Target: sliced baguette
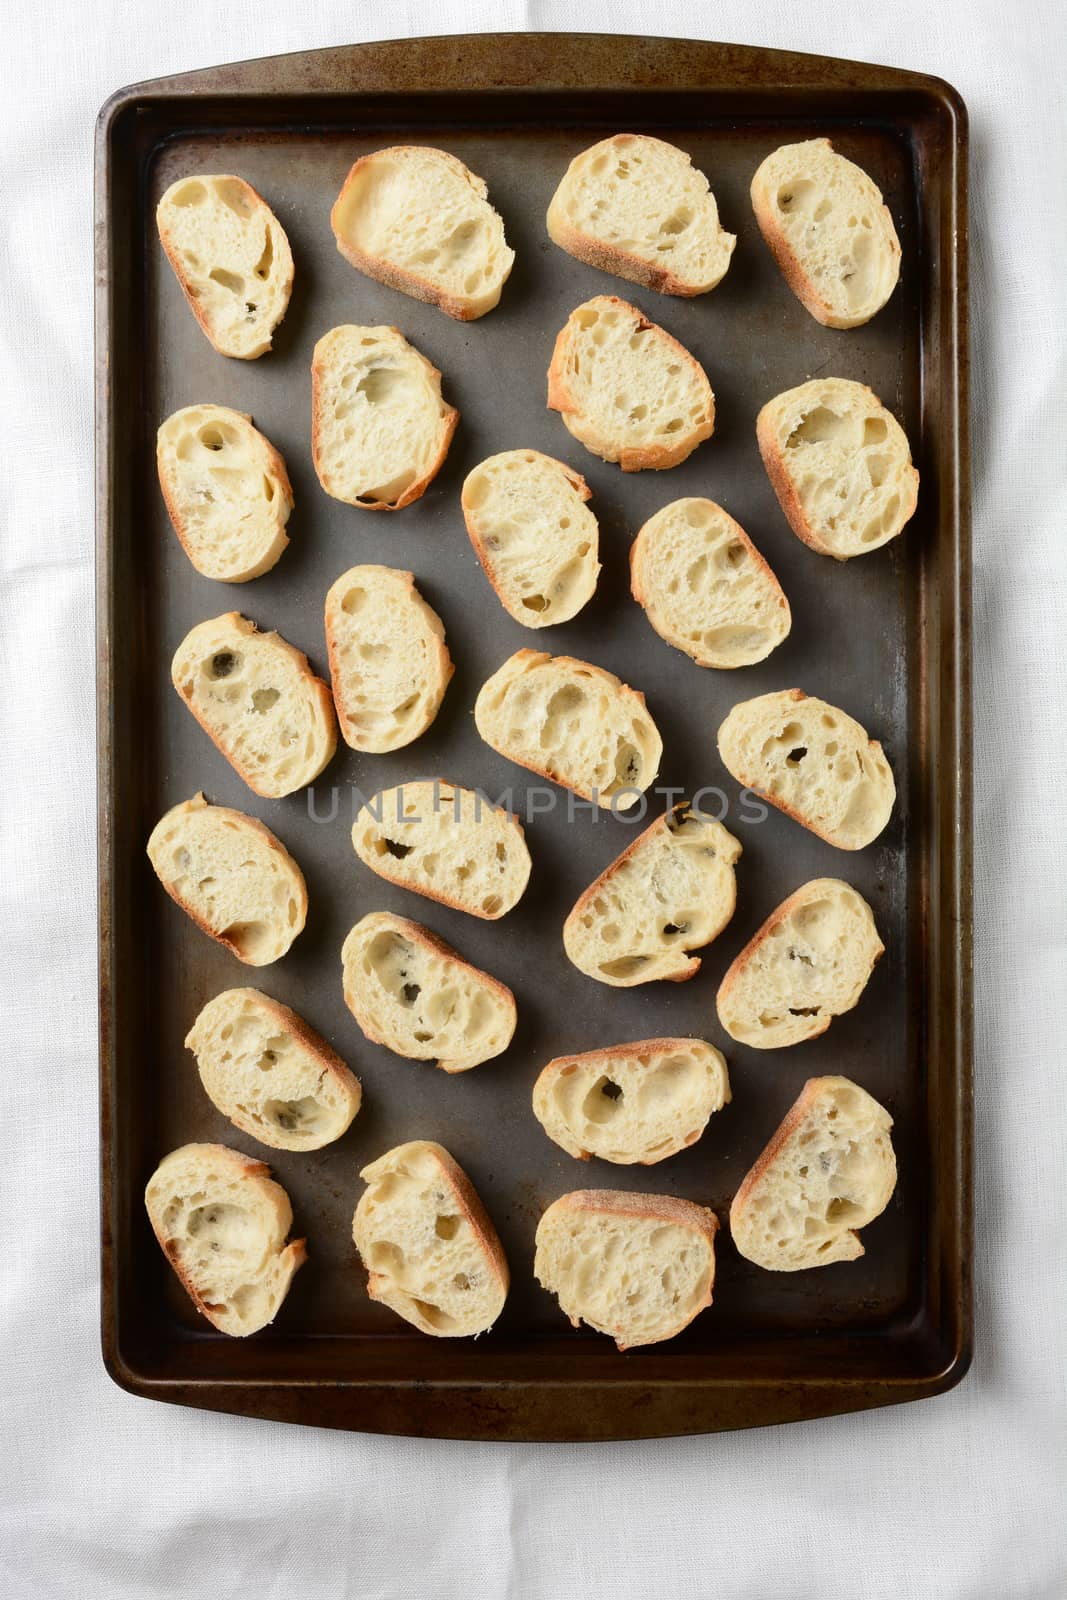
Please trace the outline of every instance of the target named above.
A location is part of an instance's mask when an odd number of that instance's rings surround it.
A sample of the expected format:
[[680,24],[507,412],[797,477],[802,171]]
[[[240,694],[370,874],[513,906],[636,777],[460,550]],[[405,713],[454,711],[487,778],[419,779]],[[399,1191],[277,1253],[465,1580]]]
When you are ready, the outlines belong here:
[[711,1303],[715,1269],[714,1244],[719,1221],[712,1211],[677,1197],[607,1190],[584,1190],[564,1194],[545,1210],[537,1227],[534,1274],[544,1288],[555,1295],[574,1328],[582,1322],[614,1339],[620,1351],[673,1338]]
[[306,883],[298,866],[278,839],[259,820],[222,806],[209,805],[200,792],[167,812],[154,827],[146,848],[151,864],[165,890],[197,925],[245,964],[262,967],[284,956],[305,925],[307,906]]
[[489,1329],[502,1312],[509,1286],[509,1270],[500,1240],[470,1179],[443,1147],[431,1141],[413,1141],[394,1148],[361,1170],[367,1186],[353,1217],[353,1239],[368,1275],[367,1293],[426,1334],[442,1337],[475,1336]]
[[287,235],[269,206],[249,184],[237,176],[198,174],[178,180],[161,196],[156,215],[161,243],[189,306],[217,352],[238,359],[255,359],[271,349],[273,331],[287,313],[295,269]]
[[845,1077],[831,1076],[809,1079],[793,1107],[744,1180],[730,1209],[731,1234],[741,1256],[770,1271],[795,1271],[858,1258],[865,1253],[857,1231],[884,1212],[896,1185],[896,1161],[890,1137],[892,1118],[872,1096]]
[[673,145],[646,135],[619,134],[595,144],[572,160],[551,201],[547,215],[548,232],[556,244],[581,261],[661,293],[690,297],[705,293],[717,286],[727,272],[736,239],[720,227],[717,204],[704,174],[692,166],[690,156]]
[[684,981],[694,976],[702,962],[689,951],[709,945],[729,923],[736,905],[735,864],[743,848],[724,826],[681,803],[659,817],[630,844],[581,895],[564,923],[563,940],[568,959],[584,974],[612,987],[628,987],[657,980]]
[[287,1192],[271,1178],[266,1164],[219,1144],[189,1144],[173,1151],[158,1166],[146,1188],[145,1204],[157,1241],[196,1308],[222,1333],[242,1337],[255,1333],[274,1320],[298,1268],[306,1261],[305,1240],[286,1241],[293,1221]]
[[270,1147],[294,1151],[319,1149],[341,1137],[361,1108],[361,1084],[333,1049],[292,1010],[253,988],[227,989],[203,1006],[184,1043],[195,1056],[202,1085],[213,1103],[238,1129]]
[[475,722],[481,738],[505,757],[608,809],[628,809],[656,779],[663,743],[641,695],[604,669],[582,661],[523,649],[515,653],[484,683],[475,703]]
[[381,754],[404,747],[424,733],[434,721],[454,670],[440,618],[419,593],[412,573],[376,565],[349,568],[329,589],[325,604],[325,629],[334,700],[342,736],[352,749]]
[[393,327],[342,325],[327,332],[314,347],[312,366],[312,457],[322,488],[335,499],[368,509],[391,511],[404,508],[422,496],[444,463],[460,414],[441,397],[441,373]]
[[826,1031],[834,1017],[855,1008],[884,949],[869,905],[855,889],[839,879],[825,878],[808,881],[775,909],[729,967],[720,984],[716,1002],[720,1024],[733,1039],[756,1049],[783,1048],[817,1037]]
[[585,504],[591,494],[583,477],[559,461],[532,450],[511,450],[486,459],[467,476],[462,489],[462,505],[467,531],[482,567],[507,612],[519,623],[530,628],[540,628],[572,619],[593,596],[599,572],[597,520]]
[[386,286],[436,306],[456,320],[477,320],[496,306],[516,256],[506,243],[502,219],[487,199],[487,185],[452,154],[432,148],[397,145],[363,157],[352,166],[330,216],[339,252],[357,269]]
[[597,296],[575,309],[557,338],[548,375],[548,407],[559,412],[567,429],[594,455],[619,464],[624,472],[668,469],[684,461],[714,431],[715,399],[704,368],[680,343],[633,306],[613,296]]
[[853,328],[869,321],[886,303],[898,282],[901,252],[894,224],[878,187],[864,170],[834,151],[828,138],[819,138],[779,147],[761,163],[751,182],[751,198],[758,225],[790,289],[817,321],[832,328]]
[[172,680],[177,692],[222,754],[255,793],[272,799],[288,795],[312,782],[325,769],[336,749],[337,727],[329,687],[312,672],[305,655],[275,632],[260,634],[255,624],[235,611],[196,625],[179,645],[172,662]]
[[407,783],[378,793],[360,809],[352,830],[352,844],[361,861],[382,878],[421,895],[483,919],[496,920],[512,909],[524,893],[532,867],[521,824],[513,814],[494,806],[479,793],[434,779]]
[[735,779],[835,847],[857,851],[872,842],[887,826],[895,800],[895,780],[879,743],[870,739],[862,726],[838,708],[797,688],[763,695],[735,705],[718,730],[718,750],[723,763]]
[[916,510],[919,476],[912,464],[908,440],[897,420],[867,386],[840,378],[819,378],[782,393],[762,407],[757,420],[757,440],[767,473],[787,520],[798,537],[815,551],[842,561],[878,549],[899,535]]
[[790,606],[771,568],[742,529],[720,506],[705,498],[686,498],[667,505],[642,526],[630,550],[632,593],[661,637],[705,668],[731,669],[753,664],[766,658],[789,633],[791,624]]

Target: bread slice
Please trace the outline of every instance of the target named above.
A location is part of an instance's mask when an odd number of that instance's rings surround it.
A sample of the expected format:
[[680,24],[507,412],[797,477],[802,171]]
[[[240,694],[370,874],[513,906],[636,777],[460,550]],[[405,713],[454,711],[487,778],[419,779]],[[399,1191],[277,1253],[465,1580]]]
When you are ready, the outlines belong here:
[[509,1270],[500,1240],[468,1176],[443,1147],[431,1141],[414,1141],[395,1147],[360,1172],[368,1186],[357,1205],[353,1220],[353,1238],[368,1276],[367,1293],[426,1334],[442,1337],[475,1336],[489,1329],[502,1312],[509,1286]]
[[286,526],[295,502],[283,458],[245,414],[210,403],[185,407],[168,417],[157,433],[157,462],[160,485],[174,529],[193,567],[204,576],[222,582],[243,583],[264,574],[275,565],[288,543]]
[[628,809],[656,778],[663,742],[641,695],[604,669],[582,661],[523,649],[515,653],[484,683],[475,703],[475,723],[483,740],[505,757],[608,809]]
[[448,1074],[462,1073],[502,1053],[512,1041],[517,1019],[514,995],[503,983],[463,960],[453,948],[420,924],[392,913],[370,913],[351,929],[341,950],[345,1002],[368,1038],[409,1059],[433,1061]]
[[556,244],[583,262],[661,293],[690,297],[708,292],[723,280],[737,239],[720,227],[717,204],[704,174],[692,166],[690,156],[671,144],[645,135],[619,134],[599,142],[573,159],[555,193],[547,213],[547,230]]
[[441,373],[393,327],[343,325],[328,331],[315,345],[312,364],[312,457],[322,488],[332,497],[368,510],[400,510],[421,497],[444,463],[460,414],[441,397]]
[[698,1038],[659,1038],[597,1049],[578,1055],[555,1058],[543,1069],[533,1088],[533,1110],[549,1137],[571,1155],[584,1161],[593,1156],[617,1164],[654,1164],[675,1154],[698,1140],[711,1116],[731,1099],[726,1063],[721,1052]]
[[325,629],[333,693],[341,734],[352,749],[382,754],[408,745],[431,726],[454,670],[440,618],[418,591],[412,573],[377,565],[361,565],[350,569],[332,584],[325,601]]
[[272,1148],[297,1151],[318,1149],[342,1137],[361,1107],[361,1084],[331,1047],[292,1010],[253,988],[227,989],[203,1006],[184,1043],[195,1055],[203,1088],[217,1109],[240,1130]]
[[668,469],[684,461],[714,431],[715,399],[704,368],[681,344],[637,308],[613,296],[597,296],[575,309],[557,338],[548,375],[548,407],[559,412],[568,431],[596,456],[619,464],[624,472]]
[[287,1192],[270,1177],[266,1164],[219,1144],[189,1144],[173,1151],[161,1161],[146,1187],[145,1204],[156,1238],[194,1305],[220,1332],[240,1338],[255,1333],[274,1320],[286,1296],[293,1276],[307,1256],[304,1239],[286,1242],[293,1221]]
[[895,418],[867,386],[840,378],[817,378],[779,395],[762,407],[757,420],[757,439],[766,470],[786,518],[799,538],[817,552],[843,561],[877,549],[899,535],[916,510],[919,476],[912,464],[907,436]]
[[254,792],[270,799],[285,796],[311,783],[325,769],[336,749],[337,727],[329,687],[312,672],[305,655],[275,632],[260,634],[254,623],[234,611],[194,626],[179,646],[172,661],[172,680],[178,693],[222,754]]
[[208,804],[201,792],[169,810],[153,828],[146,851],[163,888],[193,921],[245,964],[262,967],[284,956],[305,925],[307,906],[306,884],[299,867],[274,834],[256,819],[226,807]]
[[736,905],[735,864],[743,849],[723,825],[681,803],[659,817],[630,844],[581,895],[564,923],[563,940],[568,959],[584,974],[612,987],[629,987],[657,980],[684,981],[694,976],[702,962],[689,952],[711,943],[729,923]]
[[488,578],[508,613],[523,626],[540,628],[572,619],[593,596],[599,572],[597,520],[585,504],[591,495],[584,478],[564,464],[535,450],[519,449],[491,456],[467,475],[462,492],[463,513],[469,537]]
[[435,779],[411,782],[378,793],[360,809],[352,830],[352,844],[359,858],[381,878],[429,898],[483,919],[496,920],[512,909],[524,893],[532,867],[521,824],[513,814],[494,806],[479,793]]
[[684,498],[667,505],[642,526],[631,548],[631,589],[656,632],[703,667],[730,669],[753,664],[766,658],[789,633],[791,624],[790,606],[773,571],[741,527],[719,505],[705,498]]
[[516,256],[506,243],[503,221],[487,199],[487,185],[454,156],[438,149],[397,145],[363,157],[352,166],[330,216],[339,251],[354,267],[377,281],[419,300],[436,306],[456,320],[469,321],[481,317],[496,306]]
[[780,1049],[817,1037],[826,1031],[834,1017],[855,1008],[884,949],[869,905],[855,889],[841,880],[823,877],[804,884],[777,907],[729,967],[720,984],[716,1002],[720,1024],[733,1039],[757,1049]]
[[537,1228],[534,1274],[544,1288],[555,1294],[574,1328],[582,1322],[614,1339],[621,1350],[663,1341],[681,1332],[711,1302],[715,1270],[714,1244],[719,1221],[712,1211],[673,1196],[586,1189],[562,1195],[543,1213]]
[[832,328],[853,328],[869,321],[886,303],[898,282],[901,250],[894,224],[878,187],[864,170],[834,151],[828,138],[817,138],[779,147],[761,163],[751,182],[751,198],[758,225],[790,289],[817,321]]
[[195,174],[174,182],[161,197],[156,215],[161,242],[190,308],[217,352],[238,359],[255,359],[271,349],[273,331],[287,312],[295,271],[288,237],[269,206],[247,182],[233,175]]
[[836,847],[847,850],[859,850],[873,841],[887,825],[895,802],[895,780],[879,743],[868,738],[865,728],[838,708],[796,688],[764,695],[735,705],[718,730],[718,750],[723,763],[736,780]]
[[869,1093],[845,1077],[829,1076],[809,1079],[791,1110],[744,1180],[731,1205],[730,1223],[733,1240],[741,1256],[770,1271],[795,1271],[858,1258],[865,1253],[857,1231],[881,1215],[895,1190],[896,1162],[890,1136],[892,1118]]

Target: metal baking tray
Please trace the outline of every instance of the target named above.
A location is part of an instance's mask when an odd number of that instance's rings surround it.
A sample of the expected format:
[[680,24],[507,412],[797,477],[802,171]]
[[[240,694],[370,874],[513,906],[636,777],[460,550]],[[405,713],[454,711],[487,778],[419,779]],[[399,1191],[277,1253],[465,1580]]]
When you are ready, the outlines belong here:
[[[607,1439],[714,1431],[871,1407],[937,1394],[960,1380],[970,1361],[970,740],[965,108],[954,89],[933,78],[845,61],[692,41],[562,35],[495,35],[381,43],[232,65],[121,90],[101,112],[96,152],[100,975],[104,1362],[117,1382],[139,1395],[219,1410],[358,1430],[491,1439]],[[498,924],[485,924],[387,885],[360,866],[348,840],[354,795],[438,773],[523,807],[537,781],[480,742],[470,712],[479,685],[524,644],[589,658],[643,689],[666,742],[660,784],[723,791],[727,823],[743,842],[737,914],[690,983],[614,991],[592,984],[565,961],[560,926],[576,895],[635,834],[629,821],[559,806],[528,821],[535,876],[522,903]],[[532,1277],[533,1233],[542,1207],[570,1187],[619,1186],[681,1194],[725,1213],[740,1179],[809,1075],[851,1074],[892,1110],[901,1180],[888,1212],[865,1231],[863,1259],[801,1274],[768,1274],[740,1259],[722,1229],[714,1306],[674,1341],[621,1355],[602,1335],[574,1331]],[[235,607],[298,644],[325,670],[322,601],[333,578],[366,559],[409,568],[444,621],[457,670],[435,726],[407,751],[364,758],[343,747],[313,790],[273,803],[252,796],[179,702],[168,681],[171,653],[192,623]],[[369,1300],[349,1235],[361,1164],[413,1136],[440,1139],[470,1173],[500,1231],[512,1267],[512,1291],[498,1326],[476,1342],[427,1339]],[[445,146],[486,179],[518,258],[498,309],[467,326],[361,277],[335,250],[329,208],[356,156],[403,140]],[[811,553],[788,530],[759,461],[753,427],[762,401],[820,371],[867,381],[904,422],[922,478],[917,517],[890,548],[843,565]],[[311,1255],[274,1326],[249,1341],[227,1340],[193,1312],[154,1242],[141,1204],[145,1181],[166,1150],[189,1140],[218,1140],[265,1157],[289,1192]],[[310,350],[321,332],[342,321],[395,323],[438,367],[463,418],[445,467],[423,500],[396,516],[370,515],[327,498],[314,478],[309,452]],[[723,285],[694,301],[652,295],[579,264],[548,241],[544,209],[570,157],[617,130],[645,130],[680,144],[709,176],[737,250]],[[603,291],[633,299],[703,361],[717,395],[716,435],[676,470],[627,476],[587,454],[545,407],[545,374],[555,335],[576,303]],[[779,142],[823,133],[882,186],[904,246],[901,286],[871,325],[849,333],[820,328],[789,292],[758,233],[747,195],[754,167]],[[840,853],[777,813],[748,826],[714,747],[717,724],[738,699],[794,684],[841,704],[885,744],[900,796],[889,830],[860,854]],[[703,1035],[726,1049],[735,1097],[691,1150],[649,1170],[576,1163],[546,1138],[528,1105],[538,1069],[558,1053],[665,1033]],[[666,501],[693,493],[720,500],[767,554],[793,604],[793,634],[764,664],[734,673],[702,670],[658,639],[628,593],[628,544],[641,523]],[[521,1025],[507,1055],[456,1079],[368,1044],[343,1005],[338,951],[351,923],[377,907],[416,916],[515,988]],[[222,988],[251,981],[301,1012],[359,1072],[365,1107],[342,1141],[316,1154],[267,1153],[235,1130],[205,1099],[182,1038],[201,1005]],[[769,1054],[736,1046],[719,1031],[713,997],[723,970],[771,908],[805,879],[844,875],[871,901],[887,950],[860,1005],[816,1042]],[[605,565],[596,598],[576,620],[533,637],[494,600],[464,533],[458,495],[465,472],[488,453],[520,445],[559,455],[589,479]],[[274,572],[238,589],[198,577],[171,532],[154,475],[154,431],[171,409],[205,399],[247,410],[286,457],[296,494],[290,546]],[[238,172],[264,194],[288,231],[296,263],[295,292],[271,354],[251,364],[216,356],[192,319],[157,243],[153,206],[170,180],[193,170]],[[162,810],[196,791],[264,818],[303,865],[311,897],[307,929],[284,961],[253,973],[195,930],[154,881],[143,846]]]

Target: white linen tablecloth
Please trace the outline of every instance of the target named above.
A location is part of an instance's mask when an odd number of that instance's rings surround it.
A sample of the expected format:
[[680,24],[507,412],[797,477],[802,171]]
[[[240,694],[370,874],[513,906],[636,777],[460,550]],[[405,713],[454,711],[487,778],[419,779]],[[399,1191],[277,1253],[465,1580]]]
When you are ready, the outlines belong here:
[[[1064,1355],[1067,1072],[1064,1067],[1067,676],[1067,126],[1063,84],[1067,15],[1060,0],[969,0],[850,7],[837,0],[754,0],[747,6],[635,0],[438,0],[373,6],[322,0],[272,6],[263,0],[45,1],[9,11],[4,36],[0,298],[0,668],[2,1004],[3,1264],[0,1274],[0,1592],[10,1600],[210,1594],[214,1597],[539,1597],[842,1600],[1063,1600],[1067,1587]],[[120,84],[222,61],[371,38],[486,28],[658,32],[810,50],[906,66],[948,77],[968,101],[972,130],[977,898],[977,1360],[958,1390],[922,1405],[744,1434],[636,1444],[570,1447],[473,1445],[336,1434],[197,1413],[132,1399],[108,1382],[98,1355],[92,595],[92,131],[96,108]]]

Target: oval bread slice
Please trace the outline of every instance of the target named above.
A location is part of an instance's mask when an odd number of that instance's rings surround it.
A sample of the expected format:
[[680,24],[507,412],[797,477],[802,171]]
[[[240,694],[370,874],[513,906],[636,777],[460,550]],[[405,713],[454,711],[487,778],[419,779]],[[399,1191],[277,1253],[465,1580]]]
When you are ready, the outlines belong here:
[[223,755],[255,793],[272,799],[288,795],[314,781],[335,753],[337,732],[332,700],[328,686],[313,674],[305,655],[275,632],[260,634],[254,623],[234,611],[195,626],[178,647],[172,662],[172,680],[179,695]]
[[492,805],[480,793],[435,780],[410,782],[379,793],[362,807],[352,828],[352,843],[358,857],[380,877],[429,898],[484,919],[496,920],[514,907],[525,890],[532,866],[521,824],[513,814]]
[[519,623],[533,629],[570,620],[594,594],[599,573],[597,520],[585,504],[591,495],[584,479],[561,462],[533,450],[512,450],[487,458],[466,477],[462,492],[463,513],[469,537],[489,580],[506,610]]
[[757,439],[766,470],[785,516],[798,537],[817,552],[843,561],[879,548],[900,534],[916,510],[919,476],[912,464],[908,440],[897,420],[867,386],[839,378],[817,378],[779,395],[762,407],[757,420]]
[[298,1268],[306,1261],[305,1240],[286,1242],[293,1221],[287,1192],[270,1177],[267,1165],[219,1144],[189,1144],[173,1151],[161,1161],[146,1187],[145,1204],[156,1238],[194,1305],[219,1331],[238,1338],[253,1334],[274,1320]]
[[696,1038],[665,1038],[612,1046],[554,1059],[542,1071],[533,1088],[533,1110],[549,1137],[571,1155],[585,1161],[592,1156],[618,1164],[654,1164],[679,1152],[700,1138],[711,1115],[731,1099],[726,1063],[719,1050]]
[[676,1197],[607,1190],[589,1190],[566,1193],[546,1209],[537,1227],[534,1274],[543,1287],[557,1296],[561,1307],[575,1328],[582,1322],[613,1338],[620,1350],[667,1340],[682,1331],[711,1302],[715,1271],[714,1243],[719,1221],[712,1211]]
[[484,683],[475,703],[475,722],[481,738],[505,757],[608,809],[627,809],[655,779],[662,753],[662,741],[641,694],[604,669],[569,657],[555,657],[525,649],[516,652]]
[[431,726],[454,670],[440,618],[419,593],[412,573],[374,564],[349,568],[329,589],[325,604],[325,629],[334,700],[342,736],[352,749],[381,754],[407,746]]
[[741,1256],[770,1271],[792,1271],[857,1259],[865,1253],[857,1231],[882,1213],[895,1190],[896,1162],[890,1136],[892,1117],[871,1095],[845,1077],[831,1076],[811,1079],[742,1183],[731,1206],[730,1223],[733,1240]]
[[305,925],[307,906],[306,883],[298,866],[278,839],[258,820],[226,807],[209,805],[201,792],[169,810],[154,827],[146,848],[151,864],[165,890],[204,932],[214,938],[245,964],[261,967],[283,957]]
[[573,158],[554,195],[547,213],[547,230],[556,244],[585,263],[662,293],[691,297],[713,289],[727,272],[736,239],[720,227],[717,204],[704,174],[692,166],[689,155],[669,143],[645,135],[619,134],[600,142]]
[[196,174],[174,182],[161,197],[156,214],[161,243],[191,309],[214,348],[221,354],[240,359],[255,359],[271,349],[273,331],[287,311],[295,269],[287,235],[269,206],[247,182],[233,175]]
[[184,1043],[196,1057],[201,1082],[210,1100],[238,1129],[270,1147],[294,1151],[319,1149],[341,1137],[361,1108],[361,1084],[331,1047],[292,1010],[253,988],[227,989],[203,1006]]
[[516,256],[506,243],[502,219],[487,199],[487,185],[453,155],[430,147],[396,146],[365,156],[353,165],[332,211],[331,223],[340,253],[358,270],[391,288],[438,307],[453,318],[463,321],[478,319],[496,306]]
[[880,190],[864,170],[833,150],[830,140],[822,138],[781,146],[762,162],[751,182],[751,199],[759,227],[789,287],[818,322],[834,328],[853,328],[869,321],[888,300],[899,278],[901,250],[896,231]]
[[188,406],[170,415],[157,431],[157,462],[160,484],[173,527],[194,568],[205,577],[224,582],[244,583],[271,570],[288,544],[286,526],[295,501],[283,458],[245,414],[212,404]]
[[699,971],[701,959],[688,953],[712,942],[729,922],[737,904],[734,865],[743,848],[723,825],[682,803],[658,818],[585,890],[564,922],[563,939],[568,958],[584,974],[612,987],[628,987],[657,980],[685,981]]
[[783,1048],[820,1036],[835,1017],[856,1006],[884,949],[869,905],[855,889],[841,880],[826,878],[809,881],[776,908],[726,971],[715,999],[719,1020],[732,1039],[757,1049]]
[[795,688],[761,696],[735,705],[718,731],[718,750],[723,763],[734,778],[837,848],[855,851],[871,843],[887,826],[895,800],[895,780],[879,743],[868,738],[865,728],[837,707]]
[[368,1274],[367,1293],[426,1334],[442,1337],[474,1336],[488,1330],[502,1312],[509,1286],[509,1270],[500,1240],[470,1179],[442,1146],[430,1141],[414,1141],[398,1146],[364,1168],[360,1174],[368,1186],[357,1206],[353,1220],[353,1239]]
[[343,325],[332,329],[316,342],[312,364],[312,452],[315,469],[325,493],[346,503],[372,510],[399,510],[421,497],[444,463],[460,414],[442,399],[440,373],[395,327]]
[[642,526],[631,548],[631,588],[659,636],[704,667],[727,669],[754,664],[766,658],[790,632],[791,608],[774,573],[741,527],[718,505],[705,498],[685,498],[667,505]]
[[548,375],[548,407],[559,412],[567,429],[594,455],[619,464],[624,472],[675,467],[714,431],[715,408],[713,391],[702,366],[681,344],[637,308],[613,296],[597,296],[575,309],[557,338]]

